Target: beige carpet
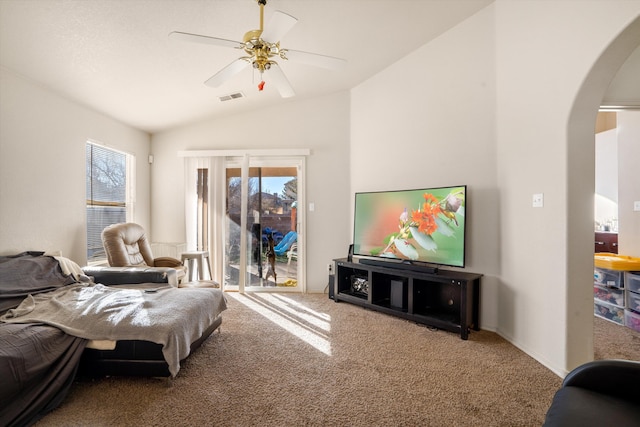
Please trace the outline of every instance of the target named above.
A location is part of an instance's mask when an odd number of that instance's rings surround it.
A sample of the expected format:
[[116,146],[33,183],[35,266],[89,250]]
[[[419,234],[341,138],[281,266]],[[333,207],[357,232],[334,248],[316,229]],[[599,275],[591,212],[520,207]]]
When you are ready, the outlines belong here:
[[485,331],[473,332],[467,342],[455,334],[434,329],[344,303],[335,303],[323,295],[273,294],[228,294],[229,309],[225,312],[221,333],[215,333],[183,363],[180,373],[173,381],[155,378],[110,378],[94,381],[78,381],[61,406],[40,421],[37,426],[443,426],[541,426],[553,394],[562,382],[559,377],[495,334]]
[[594,315],[594,359],[617,359],[640,360],[640,332],[631,329],[601,318]]

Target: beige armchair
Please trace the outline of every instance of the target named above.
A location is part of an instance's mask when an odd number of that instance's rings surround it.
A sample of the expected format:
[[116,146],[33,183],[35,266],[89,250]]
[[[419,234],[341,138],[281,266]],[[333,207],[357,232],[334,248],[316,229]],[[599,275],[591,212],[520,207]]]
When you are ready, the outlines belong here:
[[108,226],[104,229],[101,235],[108,262],[111,267],[126,267],[135,266],[164,267],[173,268],[177,270],[178,281],[185,277],[187,269],[180,260],[169,257],[164,257],[154,258],[151,249],[150,243],[147,239],[145,231],[142,226],[134,223],[119,223]]

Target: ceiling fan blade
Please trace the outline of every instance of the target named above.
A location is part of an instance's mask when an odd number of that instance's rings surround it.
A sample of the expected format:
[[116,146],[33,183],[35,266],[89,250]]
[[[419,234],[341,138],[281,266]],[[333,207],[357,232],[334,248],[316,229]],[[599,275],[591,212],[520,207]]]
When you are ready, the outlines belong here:
[[218,87],[226,81],[237,74],[249,65],[248,59],[244,58],[238,58],[225,67],[219,71],[205,82],[206,85],[212,87]]
[[343,59],[324,55],[295,50],[291,50],[287,49],[285,53],[286,58],[293,61],[304,63],[306,64],[331,70],[338,70],[343,69],[346,65],[347,61]]
[[267,72],[270,79],[280,94],[282,98],[287,98],[295,96],[295,92],[293,88],[282,70],[277,63],[273,62],[272,61],[270,69]]
[[169,33],[169,37],[174,40],[178,40],[183,41],[220,46],[224,47],[243,48],[243,43],[236,41],[219,38],[175,31]]
[[280,11],[275,11],[266,27],[260,37],[263,40],[271,43],[275,43],[281,40],[282,37],[288,33],[297,22],[297,18]]

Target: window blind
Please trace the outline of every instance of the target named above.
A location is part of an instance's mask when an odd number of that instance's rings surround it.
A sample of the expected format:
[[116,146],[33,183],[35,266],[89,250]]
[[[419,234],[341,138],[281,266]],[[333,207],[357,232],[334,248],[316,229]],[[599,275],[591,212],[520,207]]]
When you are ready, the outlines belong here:
[[123,153],[98,145],[86,143],[86,198],[87,220],[87,260],[92,261],[104,259],[105,255],[101,239],[101,232],[107,226],[115,223],[126,222],[127,216],[127,154]]

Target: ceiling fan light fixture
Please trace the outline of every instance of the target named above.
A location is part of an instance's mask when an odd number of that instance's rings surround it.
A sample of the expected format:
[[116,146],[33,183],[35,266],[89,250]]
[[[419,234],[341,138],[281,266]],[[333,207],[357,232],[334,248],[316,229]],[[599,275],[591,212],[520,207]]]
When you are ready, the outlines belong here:
[[280,51],[279,42],[276,43],[272,44],[271,43],[268,47],[269,55],[274,55],[272,56],[280,55]]
[[257,29],[259,30],[253,30],[246,32],[243,38],[243,42],[244,42],[246,46],[257,47],[256,44],[257,43],[261,40],[260,37],[262,33],[262,29]]
[[[244,35],[242,42],[176,31],[171,32],[169,36],[174,39],[221,46],[243,50],[248,55],[237,59],[217,72],[204,83],[209,87],[218,87],[241,71],[250,64],[255,69],[262,73],[267,70],[271,70],[269,75],[283,98],[290,97],[296,95],[288,80],[274,59],[298,61],[306,64],[334,70],[340,69],[346,65],[346,61],[342,59],[308,52],[280,48],[280,40],[297,22],[296,18],[278,10],[271,16],[269,26],[264,29],[264,7],[268,0],[256,0],[260,8],[260,29],[247,31]],[[261,82],[260,91],[264,86],[264,82]]]

